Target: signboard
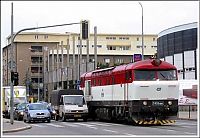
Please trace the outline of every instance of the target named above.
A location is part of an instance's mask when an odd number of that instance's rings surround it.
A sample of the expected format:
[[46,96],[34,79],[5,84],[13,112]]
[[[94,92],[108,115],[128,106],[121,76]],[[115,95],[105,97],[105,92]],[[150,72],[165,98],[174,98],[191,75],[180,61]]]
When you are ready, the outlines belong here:
[[142,59],[142,55],[140,54],[134,54],[133,56],[134,62],[141,61]]
[[177,104],[182,105],[197,105],[198,103],[197,99],[198,93],[197,94],[198,81],[196,80],[179,80],[180,87],[179,88],[179,103]]
[[[25,87],[23,88],[15,88],[15,86],[13,90],[14,94],[13,92],[14,95],[12,96],[17,97],[25,97],[26,95],[26,88]],[[5,88],[5,92],[6,92],[8,97],[10,97],[10,88]]]

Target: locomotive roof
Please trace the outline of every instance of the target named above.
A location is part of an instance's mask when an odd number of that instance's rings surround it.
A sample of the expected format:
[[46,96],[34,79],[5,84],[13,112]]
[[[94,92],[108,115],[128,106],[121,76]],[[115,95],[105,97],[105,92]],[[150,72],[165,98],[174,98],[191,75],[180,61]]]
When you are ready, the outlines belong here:
[[163,61],[162,60],[159,66],[154,65],[153,63],[155,59],[146,59],[148,60],[139,61],[134,63],[128,64],[126,68],[127,70],[132,69],[143,69],[147,70],[150,69],[148,70],[154,69],[158,69],[162,70],[167,69],[175,69],[177,68],[173,65],[167,62]]
[[160,65],[158,66],[154,65],[154,63],[152,63],[156,60],[154,59],[146,59],[148,60],[144,60],[133,63],[125,64],[127,65],[122,65],[114,67],[107,68],[103,69],[96,70],[82,74],[81,77],[89,77],[93,76],[91,75],[95,73],[102,72],[112,70],[112,73],[115,74],[119,73],[120,72],[124,72],[125,70],[142,69],[148,70],[155,69],[163,70],[166,69],[175,69],[177,68],[173,65],[167,62],[163,61],[157,60],[160,61]]

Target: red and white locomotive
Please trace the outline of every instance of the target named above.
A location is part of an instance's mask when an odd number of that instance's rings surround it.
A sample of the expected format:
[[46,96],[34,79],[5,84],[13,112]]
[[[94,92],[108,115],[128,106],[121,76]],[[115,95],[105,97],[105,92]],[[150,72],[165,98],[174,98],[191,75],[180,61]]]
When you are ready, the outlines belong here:
[[159,124],[174,123],[177,116],[178,111],[178,107],[179,85],[177,75],[177,70],[175,66],[164,61],[157,59],[149,59],[145,60],[109,68],[96,70],[90,72],[84,73],[81,77],[81,89],[84,91],[88,104],[90,116],[93,118],[97,118],[105,120],[121,120],[138,124]]

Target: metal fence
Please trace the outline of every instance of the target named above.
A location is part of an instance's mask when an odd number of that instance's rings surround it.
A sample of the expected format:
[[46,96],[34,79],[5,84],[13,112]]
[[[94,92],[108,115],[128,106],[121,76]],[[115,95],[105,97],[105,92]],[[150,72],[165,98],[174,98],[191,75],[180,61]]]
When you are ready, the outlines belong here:
[[198,106],[196,105],[179,105],[179,109],[178,118],[183,119],[197,119],[198,113]]

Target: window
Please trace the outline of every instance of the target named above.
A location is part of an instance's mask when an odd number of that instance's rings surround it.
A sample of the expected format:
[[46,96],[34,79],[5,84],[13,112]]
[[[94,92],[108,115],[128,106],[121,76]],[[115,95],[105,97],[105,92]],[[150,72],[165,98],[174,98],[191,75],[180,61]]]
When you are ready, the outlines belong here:
[[35,39],[38,39],[38,35],[35,35]]
[[125,46],[124,45],[123,50],[130,50],[131,48],[131,46]]
[[[143,47],[139,45],[135,46],[138,48],[142,48]],[[145,44],[144,47],[145,48],[146,48]]]
[[153,41],[155,41],[155,38],[153,38]]
[[44,35],[44,39],[48,39],[48,35]]
[[110,63],[110,59],[104,59],[105,63]]
[[106,37],[107,40],[116,40],[116,37]]
[[69,60],[70,63],[73,63],[73,59],[71,57]]
[[135,80],[138,81],[145,81],[152,80],[156,80],[155,75],[156,77],[155,72],[156,71],[144,70],[135,70],[134,73],[135,73],[134,77],[135,75]]
[[[86,45],[82,45],[82,47],[88,47]],[[80,45],[77,45],[77,47],[80,47]]]
[[116,63],[123,63],[125,61],[122,59],[118,58],[117,60],[116,58]]
[[107,50],[116,50],[116,46],[107,46]]
[[119,37],[119,40],[129,40],[129,37]]
[[42,52],[42,46],[31,46],[31,52]]
[[[102,48],[102,45],[97,45],[97,48]],[[94,47],[94,45],[91,46]]]
[[139,41],[139,38],[137,38],[137,41]]
[[176,71],[174,70],[167,70],[165,71],[158,71],[158,79],[161,80],[176,80]]
[[140,81],[146,81],[150,80],[155,81],[156,79],[163,80],[175,80],[177,79],[176,74],[176,70],[157,70],[159,71],[155,70],[136,70],[134,71],[135,75],[134,74],[136,82],[137,80]]
[[157,46],[151,46],[151,48],[157,48]]

